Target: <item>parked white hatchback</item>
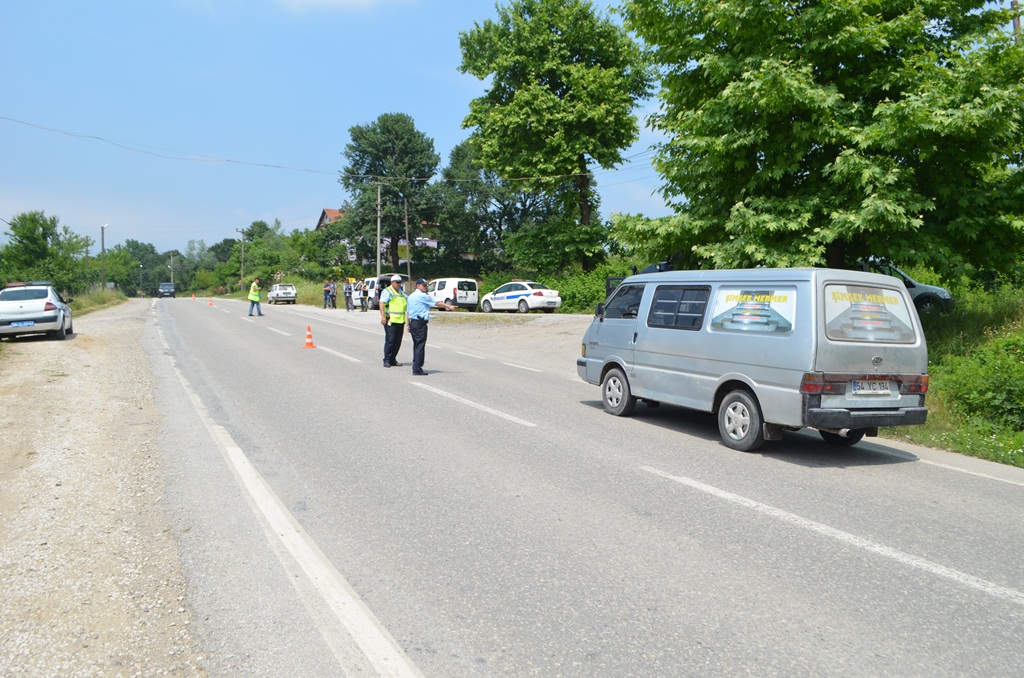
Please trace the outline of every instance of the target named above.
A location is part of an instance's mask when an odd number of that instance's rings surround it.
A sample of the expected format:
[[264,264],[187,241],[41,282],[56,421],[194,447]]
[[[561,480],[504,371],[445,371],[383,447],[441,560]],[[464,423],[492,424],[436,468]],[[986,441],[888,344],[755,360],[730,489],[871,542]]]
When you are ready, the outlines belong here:
[[51,285],[49,281],[9,282],[0,292],[0,337],[12,337],[23,334],[34,334],[45,333],[54,338],[62,340],[69,334],[73,334],[72,310],[68,304],[74,299],[69,298],[65,300]]
[[269,304],[291,303],[296,304],[296,287],[292,284],[274,284],[268,293],[267,298]]
[[542,309],[549,314],[561,306],[560,292],[553,290],[542,284],[531,281],[514,280],[499,287],[489,293],[484,295],[481,301],[481,308],[486,314],[495,311],[516,311],[520,313],[527,313],[532,310]]

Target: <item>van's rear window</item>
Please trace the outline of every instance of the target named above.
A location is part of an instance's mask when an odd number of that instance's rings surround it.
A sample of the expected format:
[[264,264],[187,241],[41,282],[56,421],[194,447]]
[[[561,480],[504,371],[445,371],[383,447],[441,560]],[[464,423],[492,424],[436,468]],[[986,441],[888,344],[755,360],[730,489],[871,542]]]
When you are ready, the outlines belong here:
[[830,284],[825,286],[825,329],[827,338],[837,341],[892,343],[913,343],[917,339],[906,296],[897,290],[865,285],[841,284]]

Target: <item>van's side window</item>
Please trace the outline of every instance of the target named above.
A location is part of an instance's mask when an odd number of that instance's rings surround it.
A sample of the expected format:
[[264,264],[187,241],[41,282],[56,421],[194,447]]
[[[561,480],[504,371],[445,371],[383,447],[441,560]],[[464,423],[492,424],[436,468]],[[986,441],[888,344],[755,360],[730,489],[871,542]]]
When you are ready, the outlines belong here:
[[605,318],[637,318],[638,312],[643,292],[644,285],[625,285],[619,287],[605,306]]
[[699,330],[702,326],[710,291],[709,287],[662,285],[655,290],[648,319],[648,325],[652,327],[668,327],[678,329]]

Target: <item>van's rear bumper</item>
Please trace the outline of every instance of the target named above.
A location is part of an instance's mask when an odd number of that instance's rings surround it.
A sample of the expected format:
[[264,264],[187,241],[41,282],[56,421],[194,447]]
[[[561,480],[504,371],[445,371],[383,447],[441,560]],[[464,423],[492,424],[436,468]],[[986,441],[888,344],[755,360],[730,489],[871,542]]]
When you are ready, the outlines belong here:
[[889,426],[897,426],[920,425],[926,422],[928,410],[924,407],[912,407],[907,408],[880,410],[859,410],[824,408],[809,408],[804,411],[804,425],[810,427],[832,429],[851,428],[849,429]]

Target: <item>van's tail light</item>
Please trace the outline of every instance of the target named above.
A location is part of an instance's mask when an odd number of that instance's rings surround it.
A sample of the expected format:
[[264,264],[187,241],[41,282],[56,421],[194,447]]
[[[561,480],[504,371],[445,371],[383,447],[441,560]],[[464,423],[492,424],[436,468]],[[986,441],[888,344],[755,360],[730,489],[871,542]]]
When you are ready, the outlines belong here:
[[910,377],[903,377],[900,383],[900,394],[926,394],[928,391],[929,379],[929,375],[925,374],[920,376]]
[[840,395],[846,392],[847,383],[846,379],[840,380],[827,379],[825,373],[805,373],[801,379],[800,392],[805,394],[822,395]]
[[858,381],[885,380],[894,381],[898,384],[900,393],[905,395],[916,394],[926,394],[928,390],[929,375],[881,375],[857,374],[805,373],[801,379],[800,392],[805,394],[820,395],[841,395],[846,393],[848,384],[852,381]]
[[44,311],[57,311],[58,307],[53,303],[49,301],[47,301],[44,307]]

